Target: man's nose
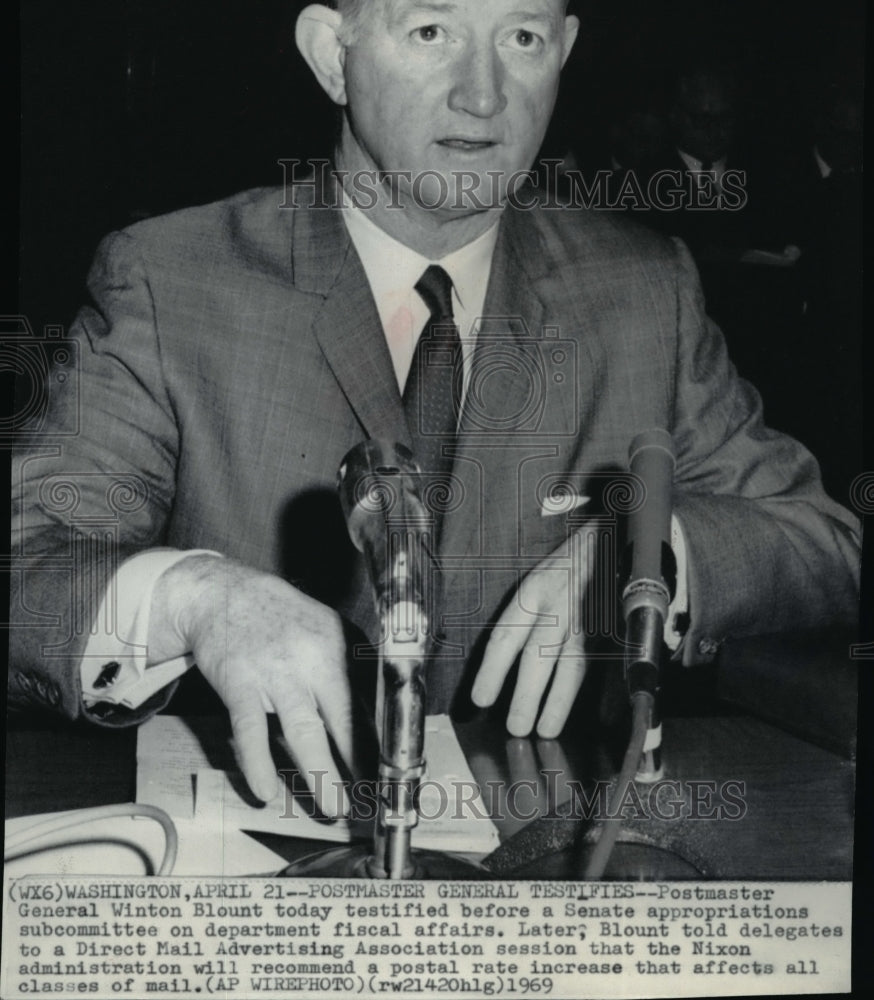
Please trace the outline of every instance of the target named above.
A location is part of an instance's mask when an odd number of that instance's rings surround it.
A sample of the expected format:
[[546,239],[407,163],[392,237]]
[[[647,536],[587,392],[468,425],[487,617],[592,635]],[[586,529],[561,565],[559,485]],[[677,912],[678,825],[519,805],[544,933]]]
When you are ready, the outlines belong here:
[[453,83],[449,97],[449,105],[452,110],[463,111],[478,117],[487,118],[497,115],[506,107],[507,101],[504,89],[504,67],[498,55],[491,45],[485,46],[470,45],[453,67]]

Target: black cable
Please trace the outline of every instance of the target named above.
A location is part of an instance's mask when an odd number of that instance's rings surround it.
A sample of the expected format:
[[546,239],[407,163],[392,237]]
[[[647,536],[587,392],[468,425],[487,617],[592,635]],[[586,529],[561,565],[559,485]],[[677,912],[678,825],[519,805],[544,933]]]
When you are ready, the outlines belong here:
[[[648,727],[648,721],[652,704],[652,697],[643,691],[632,696],[632,731],[616,785],[612,804],[618,804],[622,799],[628,786],[633,780],[638,768],[645,743]],[[620,830],[622,821],[619,816],[609,817],[610,809],[603,823],[600,837],[595,845],[584,874],[583,878],[587,880],[597,880],[602,878]]]

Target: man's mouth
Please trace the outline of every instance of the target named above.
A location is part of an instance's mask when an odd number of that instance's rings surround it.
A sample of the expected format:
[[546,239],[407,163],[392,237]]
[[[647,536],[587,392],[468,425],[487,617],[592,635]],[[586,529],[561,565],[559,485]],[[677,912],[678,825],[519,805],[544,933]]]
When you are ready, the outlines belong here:
[[457,137],[438,140],[438,144],[450,149],[462,151],[479,151],[490,148],[498,144],[495,141],[483,139],[472,139]]

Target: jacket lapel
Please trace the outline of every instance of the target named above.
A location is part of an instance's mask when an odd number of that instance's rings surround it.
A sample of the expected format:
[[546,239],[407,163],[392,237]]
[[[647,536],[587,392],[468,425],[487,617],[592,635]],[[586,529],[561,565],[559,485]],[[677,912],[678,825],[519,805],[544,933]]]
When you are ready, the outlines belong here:
[[544,307],[534,289],[535,279],[523,265],[514,216],[507,211],[496,249],[475,352],[471,384],[475,391],[470,395],[461,422],[463,431],[492,434],[516,431],[530,407],[532,387],[531,378],[532,348],[539,343]]
[[531,406],[532,383],[528,376],[541,332],[544,307],[534,288],[535,280],[523,264],[526,254],[538,259],[537,248],[530,245],[535,233],[525,234],[516,213],[507,211],[501,221],[501,230],[495,250],[482,321],[479,329],[468,391],[460,423],[460,431],[453,471],[461,495],[468,499],[448,512],[442,525],[441,550],[454,556],[478,552],[482,544],[482,525],[486,516],[499,516],[499,512],[480,510],[484,494],[485,477],[496,473],[494,462],[507,464],[506,444],[520,442],[515,426]]
[[366,437],[380,437],[410,445],[409,435],[390,355],[374,300],[364,270],[349,237],[340,211],[323,207],[301,206],[295,213],[293,253],[293,280],[297,290],[318,295],[322,300],[314,314],[313,332]]

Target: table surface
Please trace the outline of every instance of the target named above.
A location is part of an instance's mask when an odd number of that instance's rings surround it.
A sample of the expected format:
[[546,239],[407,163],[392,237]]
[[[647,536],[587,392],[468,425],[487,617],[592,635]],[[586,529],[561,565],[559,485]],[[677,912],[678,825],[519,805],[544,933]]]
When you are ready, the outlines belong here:
[[[693,866],[684,877],[740,879],[845,880],[852,876],[854,763],[745,714],[668,717],[664,723],[665,779],[658,813],[653,816],[644,787],[638,797],[627,800],[622,839],[659,849],[647,859],[646,848],[617,848],[618,865],[607,873],[622,878],[683,877],[684,865]],[[597,834],[598,824],[585,813],[584,802],[597,781],[607,784],[618,768],[617,752],[594,727],[585,733],[575,724],[558,740],[510,738],[500,725],[480,719],[455,725],[459,739],[498,828],[502,845],[492,870],[502,877],[580,877],[580,853]],[[6,817],[133,800],[135,786],[136,730],[106,730],[44,718],[12,718],[7,731]],[[289,861],[317,848],[319,843],[259,834],[258,838]],[[721,802],[723,816],[714,814]]]
[[[788,734],[758,719],[742,715],[699,718],[673,718],[664,721],[664,787],[658,794],[659,811],[647,810],[647,786],[639,786],[644,816],[636,798],[626,799],[624,828],[630,839],[670,851],[696,868],[700,876],[723,879],[850,879],[852,872],[854,769],[852,762]],[[543,786],[545,775],[560,770],[555,798],[560,802],[570,797],[560,791],[572,778],[609,781],[617,772],[609,755],[567,750],[570,740],[556,741],[508,739],[483,748],[480,735],[461,728],[459,735],[478,783],[497,779],[507,782],[533,777]],[[528,827],[528,839],[564,849],[573,831],[560,830],[561,821],[544,819],[534,828]],[[520,821],[507,816],[498,823],[502,841],[527,839]],[[525,866],[526,875],[541,870],[567,877],[581,866],[545,867],[539,862]],[[596,837],[595,824],[577,819],[582,837]],[[682,878],[682,871],[667,866],[666,876]],[[535,861],[537,842],[522,852]]]

